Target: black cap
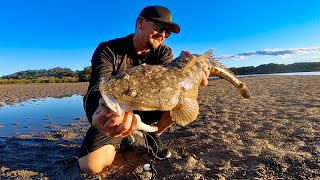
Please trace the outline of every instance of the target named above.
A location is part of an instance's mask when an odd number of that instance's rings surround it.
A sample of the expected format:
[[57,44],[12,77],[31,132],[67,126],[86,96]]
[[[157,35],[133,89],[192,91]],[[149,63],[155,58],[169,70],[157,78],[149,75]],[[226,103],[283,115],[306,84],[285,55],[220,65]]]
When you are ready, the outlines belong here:
[[170,31],[174,33],[178,33],[180,32],[180,28],[177,24],[172,22],[172,17],[170,12],[169,9],[166,8],[161,6],[147,6],[149,7],[145,7],[140,13],[139,16],[152,20],[164,23],[168,25]]

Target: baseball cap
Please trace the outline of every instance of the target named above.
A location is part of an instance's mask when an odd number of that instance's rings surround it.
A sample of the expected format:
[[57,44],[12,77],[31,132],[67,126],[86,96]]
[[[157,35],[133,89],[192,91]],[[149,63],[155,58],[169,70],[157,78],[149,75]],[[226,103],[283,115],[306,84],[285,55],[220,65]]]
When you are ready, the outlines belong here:
[[179,25],[173,22],[172,21],[172,17],[170,12],[169,9],[166,8],[161,6],[147,6],[140,12],[139,16],[150,19],[151,20],[164,23],[167,24],[169,30],[174,33],[178,33],[180,32],[180,28]]

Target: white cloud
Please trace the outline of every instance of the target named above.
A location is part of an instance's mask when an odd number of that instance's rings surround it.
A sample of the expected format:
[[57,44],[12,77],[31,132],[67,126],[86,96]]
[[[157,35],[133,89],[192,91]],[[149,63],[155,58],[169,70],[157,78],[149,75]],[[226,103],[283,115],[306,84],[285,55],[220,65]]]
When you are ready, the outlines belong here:
[[256,51],[249,52],[237,54],[235,55],[224,55],[216,58],[221,59],[230,59],[239,60],[244,59],[250,56],[259,55],[260,55],[279,56],[283,58],[285,58],[295,54],[308,53],[320,53],[320,47],[313,47],[309,48],[296,48],[277,50],[279,49],[267,49]]

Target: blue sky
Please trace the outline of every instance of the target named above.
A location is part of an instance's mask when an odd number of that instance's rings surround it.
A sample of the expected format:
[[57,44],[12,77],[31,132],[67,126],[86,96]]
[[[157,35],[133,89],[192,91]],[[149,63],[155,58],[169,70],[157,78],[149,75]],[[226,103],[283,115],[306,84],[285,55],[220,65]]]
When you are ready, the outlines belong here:
[[254,1],[250,0],[218,1],[211,0],[205,1],[199,0],[195,1],[165,0],[160,1],[136,0],[119,0],[115,1],[99,0],[86,1],[78,0],[27,0],[0,1],[0,76],[11,74],[18,71],[41,69],[48,69],[56,67],[70,68],[74,70],[81,70],[90,64],[92,53],[100,42],[124,36],[134,32],[136,18],[141,10],[147,5],[161,5],[169,8],[173,15],[173,21],[180,25],[181,31],[178,35],[174,34],[164,42],[172,48],[175,58],[183,50],[188,50],[193,53],[200,54],[214,47],[216,57],[224,57],[219,61],[228,67],[256,66],[273,62],[285,64],[306,61],[320,61],[320,0],[305,1],[273,0],[266,0]]

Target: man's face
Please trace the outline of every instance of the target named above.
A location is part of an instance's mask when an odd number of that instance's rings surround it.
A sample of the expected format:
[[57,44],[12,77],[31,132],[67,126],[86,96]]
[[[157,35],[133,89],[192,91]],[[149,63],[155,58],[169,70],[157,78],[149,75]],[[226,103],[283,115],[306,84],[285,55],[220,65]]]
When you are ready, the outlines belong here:
[[143,19],[143,24],[142,29],[144,37],[144,41],[146,42],[146,46],[151,49],[155,49],[167,38],[168,38],[171,33],[165,26],[165,25],[159,22],[156,22],[151,20]]

